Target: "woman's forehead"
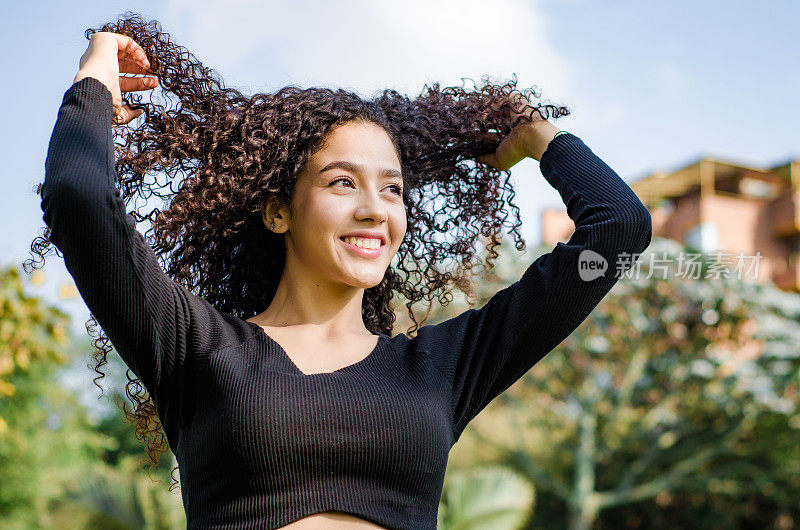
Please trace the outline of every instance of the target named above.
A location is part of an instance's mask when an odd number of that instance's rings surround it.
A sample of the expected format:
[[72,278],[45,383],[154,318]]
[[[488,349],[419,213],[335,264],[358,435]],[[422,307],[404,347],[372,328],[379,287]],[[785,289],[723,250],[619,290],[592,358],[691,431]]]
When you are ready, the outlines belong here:
[[400,165],[394,145],[385,130],[376,124],[357,122],[350,122],[335,129],[328,137],[320,149],[315,152],[310,161],[311,169],[316,172],[321,172],[327,169],[338,169],[351,172],[376,172],[381,174],[392,171],[399,172]]
[[377,148],[392,148],[393,145],[391,139],[384,128],[376,124],[371,122],[360,120],[353,120],[337,126],[330,131],[327,136],[323,146],[323,150],[352,150],[360,147]]

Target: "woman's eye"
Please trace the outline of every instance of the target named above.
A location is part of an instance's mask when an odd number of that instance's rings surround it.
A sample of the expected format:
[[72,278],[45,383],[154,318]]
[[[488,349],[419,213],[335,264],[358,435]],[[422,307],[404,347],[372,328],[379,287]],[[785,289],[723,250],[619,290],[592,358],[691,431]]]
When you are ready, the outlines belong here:
[[[331,186],[341,181],[346,182],[352,184],[352,182],[349,178],[345,177],[341,177],[334,180],[330,183]],[[389,187],[395,188],[396,191],[394,193],[401,196],[403,192],[402,187],[398,185],[394,184]]]
[[350,179],[343,177],[341,178],[339,178],[331,182],[330,185],[336,184],[337,182],[342,181],[351,182]]

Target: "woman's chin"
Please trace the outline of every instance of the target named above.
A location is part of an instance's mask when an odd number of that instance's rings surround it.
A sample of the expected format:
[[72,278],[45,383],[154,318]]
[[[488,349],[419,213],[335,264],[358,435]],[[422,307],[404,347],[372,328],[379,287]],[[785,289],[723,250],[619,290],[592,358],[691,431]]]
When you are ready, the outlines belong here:
[[379,285],[383,279],[383,270],[380,275],[371,273],[349,274],[349,280],[346,282],[354,287],[367,289]]

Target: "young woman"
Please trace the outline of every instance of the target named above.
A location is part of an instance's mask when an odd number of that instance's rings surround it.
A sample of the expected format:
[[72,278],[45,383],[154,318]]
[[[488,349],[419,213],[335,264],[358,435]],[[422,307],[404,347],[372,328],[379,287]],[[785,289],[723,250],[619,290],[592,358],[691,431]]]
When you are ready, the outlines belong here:
[[[112,345],[132,372],[138,429],[148,434],[162,429],[179,466],[181,491],[189,528],[435,528],[449,450],[475,415],[563,340],[588,316],[619,278],[618,259],[642,252],[651,240],[650,214],[625,182],[575,135],[558,130],[541,112],[565,115],[566,108],[534,106],[510,83],[467,90],[434,86],[412,100],[389,89],[369,102],[346,90],[290,87],[249,98],[219,84],[207,70],[166,38],[159,28],[132,17],[93,32],[72,85],[64,95],[50,142],[41,194],[46,230],[41,255],[51,241],[60,251],[93,317],[107,334],[99,344],[98,369]],[[559,192],[576,227],[573,236],[530,264],[520,280],[496,293],[486,304],[439,323],[390,336],[394,315],[389,301],[398,292],[411,304],[436,294],[446,303],[450,281],[470,292],[462,275],[436,269],[447,257],[470,269],[477,237],[488,238],[491,254],[514,196],[505,171],[525,157],[538,159],[543,176]],[[126,201],[155,194],[164,186],[145,181],[147,171],[174,176],[186,172],[165,211],[127,214]],[[153,89],[159,82],[165,94],[177,94],[182,107],[168,112],[152,103],[123,102],[121,94]],[[129,129],[125,146],[115,145],[112,124],[123,125],[144,114],[142,125]],[[134,226],[145,217],[151,219],[156,237],[152,247]],[[594,275],[579,268],[590,261]]]

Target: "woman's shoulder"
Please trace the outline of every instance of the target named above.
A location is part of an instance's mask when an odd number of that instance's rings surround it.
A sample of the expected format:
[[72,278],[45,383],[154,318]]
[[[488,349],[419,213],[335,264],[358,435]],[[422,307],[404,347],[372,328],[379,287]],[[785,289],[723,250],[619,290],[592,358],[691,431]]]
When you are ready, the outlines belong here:
[[[218,336],[211,354],[218,354],[223,351],[230,351],[232,350],[243,351],[251,350],[257,347],[257,343],[259,328],[257,324],[248,321],[233,314],[216,310],[214,312],[216,322],[207,322],[214,330],[214,334]],[[208,302],[201,298],[203,304],[208,304]]]
[[470,308],[455,316],[438,323],[428,324],[419,327],[412,337],[401,332],[390,339],[396,348],[408,358],[423,358],[445,374],[450,372],[466,337],[471,317],[476,313],[477,309]]

